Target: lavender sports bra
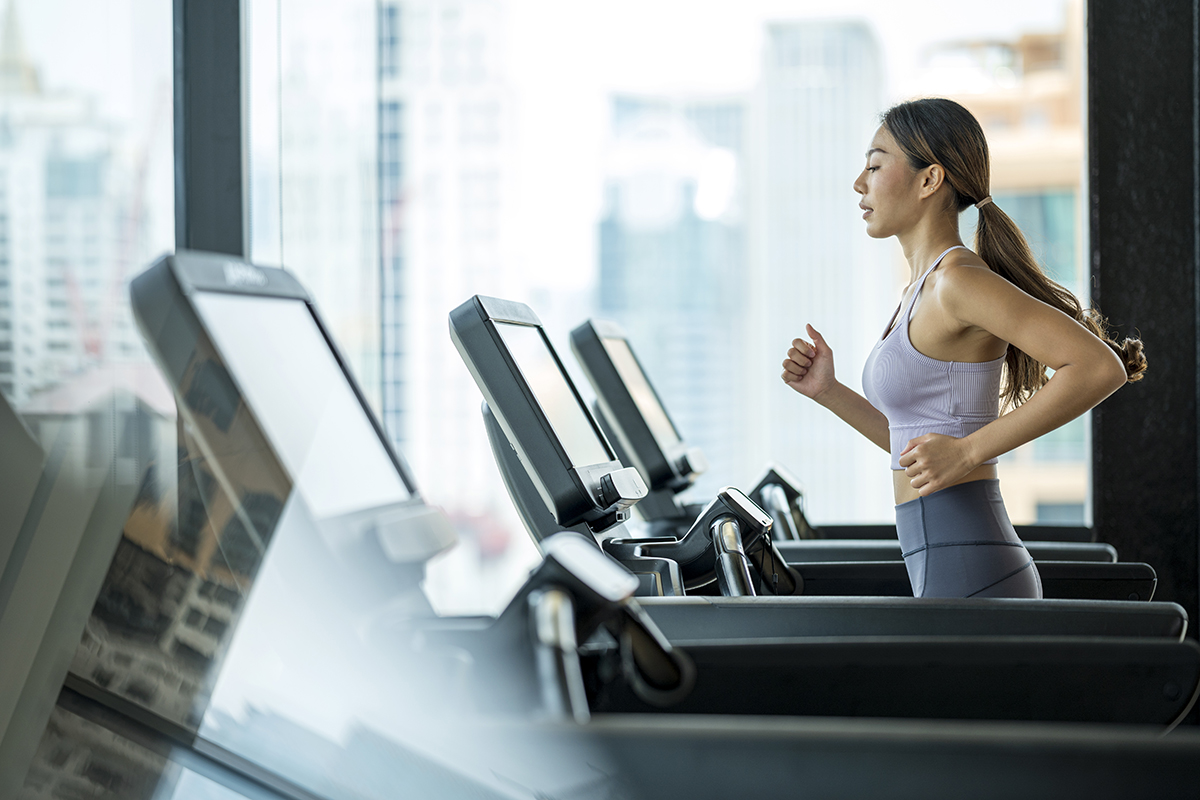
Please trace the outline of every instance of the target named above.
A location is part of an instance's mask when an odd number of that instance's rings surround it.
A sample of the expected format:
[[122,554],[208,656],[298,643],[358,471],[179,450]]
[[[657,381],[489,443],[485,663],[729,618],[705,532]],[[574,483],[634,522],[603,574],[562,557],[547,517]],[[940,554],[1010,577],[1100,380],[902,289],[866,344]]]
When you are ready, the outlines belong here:
[[[892,470],[904,469],[899,464],[899,456],[910,440],[926,433],[936,433],[963,438],[998,418],[1000,381],[1005,358],[984,362],[949,362],[932,359],[918,352],[909,339],[908,330],[913,307],[927,277],[948,253],[962,245],[944,251],[920,278],[910,298],[896,313],[894,325],[877,344],[866,361],[862,381],[866,398],[886,416],[889,424]],[[997,458],[983,463],[995,464]]]

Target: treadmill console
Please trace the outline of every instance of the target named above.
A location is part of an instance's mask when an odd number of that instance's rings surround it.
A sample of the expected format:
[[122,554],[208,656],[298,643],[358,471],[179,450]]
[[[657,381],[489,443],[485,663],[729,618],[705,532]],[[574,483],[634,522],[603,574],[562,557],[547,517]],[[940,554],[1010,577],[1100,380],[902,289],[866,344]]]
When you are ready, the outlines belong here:
[[[502,437],[489,430],[494,451],[518,508],[533,512],[529,498],[522,497],[514,479],[523,471],[560,530],[570,528],[597,533],[627,519],[630,507],[647,494],[646,486],[635,469],[623,467],[583,402],[551,346],[535,313],[523,304],[476,295],[450,313],[450,336],[485,398],[488,423],[499,427]],[[527,526],[539,541],[554,532],[526,520]],[[540,511],[527,516],[541,517]]]
[[601,415],[613,431],[621,447],[646,480],[651,491],[666,490],[676,494],[691,486],[708,465],[701,451],[688,445],[680,435],[632,349],[622,329],[615,323],[602,320],[589,320],[571,332],[571,346],[596,393]]
[[426,560],[455,544],[455,532],[441,512],[424,504],[405,464],[391,446],[305,290],[290,273],[215,254],[183,252],[161,258],[130,284],[134,316],[153,356],[174,389],[182,418],[228,502],[214,506],[212,513],[228,515],[212,524],[236,524],[246,529],[261,555],[277,529],[288,525],[313,531],[332,552],[355,570],[371,571],[380,589],[394,588],[397,573],[418,581]]

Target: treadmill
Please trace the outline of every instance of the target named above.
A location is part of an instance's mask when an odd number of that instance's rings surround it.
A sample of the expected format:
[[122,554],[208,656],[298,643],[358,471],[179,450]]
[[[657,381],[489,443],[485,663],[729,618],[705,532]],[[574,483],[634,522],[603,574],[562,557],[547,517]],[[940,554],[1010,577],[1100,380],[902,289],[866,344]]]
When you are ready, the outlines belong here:
[[[769,541],[770,519],[737,490],[723,489],[683,538],[626,539],[621,525],[645,489],[616,458],[585,407],[532,311],[523,304],[475,295],[450,313],[451,337],[484,395],[484,416],[493,452],[511,495],[531,535],[539,543],[563,528],[596,537],[597,545],[640,576],[645,608],[671,641],[712,658],[700,670],[701,676],[725,669],[743,693],[721,682],[706,684],[714,692],[690,710],[744,708],[762,691],[732,677],[737,670],[779,668],[778,679],[795,690],[812,657],[829,657],[830,677],[842,669],[859,677],[856,686],[886,686],[894,705],[873,696],[870,713],[900,714],[908,696],[892,678],[906,669],[888,658],[900,646],[911,656],[946,669],[939,682],[964,687],[956,701],[973,698],[957,711],[941,707],[937,714],[1005,714],[1000,709],[975,707],[974,692],[989,694],[993,689],[965,688],[996,665],[1018,659],[1031,683],[1024,688],[1040,697],[1049,684],[1031,676],[1064,656],[1059,647],[1098,647],[1072,664],[1073,680],[1083,680],[1110,645],[1139,648],[1129,637],[1100,638],[1117,633],[1110,611],[1120,610],[1132,633],[1150,631],[1138,621],[1139,611],[1155,603],[1072,603],[1069,618],[1055,614],[1062,602],[1025,600],[977,601],[907,599],[890,601],[890,631],[878,627],[879,599],[675,596],[679,591],[736,587],[745,596],[756,592],[734,573],[750,572],[748,530],[758,542]],[[863,709],[845,693],[829,691],[827,713],[859,714]],[[798,650],[754,641],[760,637],[806,637]],[[1056,700],[1036,711],[1022,704],[1022,714],[1053,714]],[[944,614],[933,627],[922,613],[934,607]],[[887,662],[882,674],[867,679],[858,669],[870,671]],[[1163,611],[1178,620],[1181,610],[1168,603]],[[843,631],[871,631],[867,637],[839,636]],[[628,695],[605,694],[621,707]],[[802,577],[790,588],[803,591],[808,577]],[[954,675],[965,658],[975,666]],[[1179,652],[1198,652],[1189,640]],[[1095,565],[1054,564],[1056,569]],[[1093,615],[1087,624],[1073,614]],[[1087,696],[1104,688],[1088,685]],[[752,666],[742,660],[753,651]],[[1071,706],[1080,701],[1073,689]]]
[[[612,321],[591,319],[576,327],[570,334],[571,348],[598,397],[592,408],[600,426],[624,463],[636,467],[651,491],[637,506],[639,512],[655,531],[667,535],[686,530],[696,510],[679,502],[678,496],[691,487],[708,465],[700,449],[687,443],[672,420],[621,327]],[[878,561],[902,559],[897,539],[827,539],[807,522],[801,506],[802,494],[796,482],[781,466],[771,465],[748,495],[772,516],[779,551],[791,563],[845,561]],[[1116,563],[1116,549],[1105,543],[1042,541],[1024,541],[1034,561],[1087,561]],[[1044,528],[1033,528],[1022,533],[1041,533]]]
[[[218,256],[182,253],[162,259],[131,285],[135,315],[155,357],[175,388],[182,414],[229,499],[247,498],[274,486],[293,516],[243,521],[268,547],[284,518],[292,525],[287,535],[306,536],[328,552],[328,574],[362,574],[363,582],[392,587],[393,600],[361,628],[368,638],[391,644],[402,685],[464,744],[502,730],[504,737],[480,742],[479,752],[497,770],[493,751],[530,758],[523,745],[555,737],[583,749],[598,743],[604,754],[638,768],[647,754],[629,753],[620,742],[645,721],[626,712],[652,711],[663,748],[696,743],[696,754],[718,755],[730,737],[749,736],[774,756],[785,756],[801,731],[830,729],[790,718],[794,714],[1094,721],[1169,724],[1185,711],[1200,677],[1200,648],[1168,637],[950,636],[934,640],[906,637],[789,638],[736,643],[710,639],[681,649],[664,637],[633,596],[640,580],[604,554],[590,534],[562,532],[541,539],[545,559],[499,618],[442,619],[433,614],[419,587],[427,559],[453,545],[453,532],[439,512],[424,505],[402,460],[391,449],[308,298],[290,275]],[[870,751],[866,729],[849,727],[840,752]],[[741,715],[753,709],[777,716],[778,720],[711,721],[709,713]],[[1189,763],[1195,753],[1164,748],[1165,761]],[[983,727],[975,735],[1002,742],[1011,730]],[[595,470],[596,483],[608,487],[624,482],[602,480],[619,469]],[[461,723],[445,717],[445,703],[466,715]],[[760,756],[738,762],[745,768],[767,768]],[[1000,676],[1004,679],[981,693],[981,682]],[[672,710],[706,715],[686,721]],[[1100,737],[1123,742],[1121,730]],[[917,729],[898,727],[924,742]]]
[[1057,786],[1056,796],[1092,797],[1099,790],[1129,794],[1179,791],[1200,766],[1200,737],[1186,730],[1165,738],[1145,727],[909,720],[598,713],[592,692],[620,683],[660,704],[685,692],[698,663],[661,640],[630,595],[638,581],[596,549],[592,538],[566,533],[542,541],[547,557],[499,618],[437,618],[419,588],[427,559],[453,545],[455,535],[442,516],[423,503],[403,459],[393,452],[311,302],[290,274],[224,256],[182,252],[162,259],[132,283],[134,314],[152,352],[174,387],[182,415],[230,498],[248,498],[273,485],[298,516],[245,521],[266,545],[295,534],[323,544],[329,561],[317,578],[348,577],[387,591],[393,599],[361,632],[394,656],[396,679],[380,691],[407,693],[418,706],[410,717],[424,747],[396,760],[396,779],[436,797],[611,796],[657,799],[667,785],[676,793],[738,795],[802,786],[818,794],[884,797],[938,794],[975,782],[980,797],[1007,797]]
[[[691,531],[709,524],[701,512],[682,536],[631,538],[623,528],[607,534],[609,528],[628,519],[630,506],[649,493],[642,481],[638,497],[623,498],[620,491],[638,471],[622,466],[611,446],[587,411],[531,309],[523,304],[477,296],[451,313],[451,334],[488,402],[486,414],[494,451],[515,500],[535,539],[561,527],[589,527],[605,549],[622,561],[641,558],[636,569],[650,581],[645,592],[677,596],[688,582],[694,594],[700,583],[737,585],[738,573],[707,568],[716,556],[706,554],[698,542],[710,535]],[[766,593],[835,596],[912,597],[906,567],[902,561],[787,563],[773,537],[753,536],[753,530],[771,529],[773,521],[751,502],[726,502],[732,497],[747,497],[735,489],[725,489],[720,500],[748,527],[741,557],[752,562],[749,580],[759,590],[765,586],[756,576],[769,566]],[[1045,597],[1053,599],[1149,600],[1157,580],[1148,564],[1044,562],[1039,564]],[[656,556],[677,564],[684,573],[681,584],[668,565],[654,574],[648,567]],[[521,490],[526,474],[532,478],[531,489]],[[585,487],[600,481],[593,494]]]

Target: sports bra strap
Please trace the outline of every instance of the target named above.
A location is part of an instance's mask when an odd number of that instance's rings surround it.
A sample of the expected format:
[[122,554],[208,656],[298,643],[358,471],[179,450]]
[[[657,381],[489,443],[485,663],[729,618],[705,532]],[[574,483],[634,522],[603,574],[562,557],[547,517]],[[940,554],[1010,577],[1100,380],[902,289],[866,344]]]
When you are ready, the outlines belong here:
[[905,318],[906,322],[911,320],[911,315],[917,298],[920,294],[923,288],[924,283],[930,273],[937,267],[947,254],[956,249],[966,249],[964,245],[957,245],[949,248],[940,254],[926,271],[920,276],[916,287],[908,301],[908,305],[905,314]]

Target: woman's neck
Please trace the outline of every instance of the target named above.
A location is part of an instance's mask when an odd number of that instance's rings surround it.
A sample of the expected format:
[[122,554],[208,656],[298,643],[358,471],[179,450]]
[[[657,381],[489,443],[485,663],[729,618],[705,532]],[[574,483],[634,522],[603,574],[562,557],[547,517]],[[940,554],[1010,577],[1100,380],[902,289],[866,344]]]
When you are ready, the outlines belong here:
[[941,253],[950,248],[963,245],[957,226],[957,214],[932,216],[921,220],[909,230],[896,235],[910,268],[911,281],[916,281]]

